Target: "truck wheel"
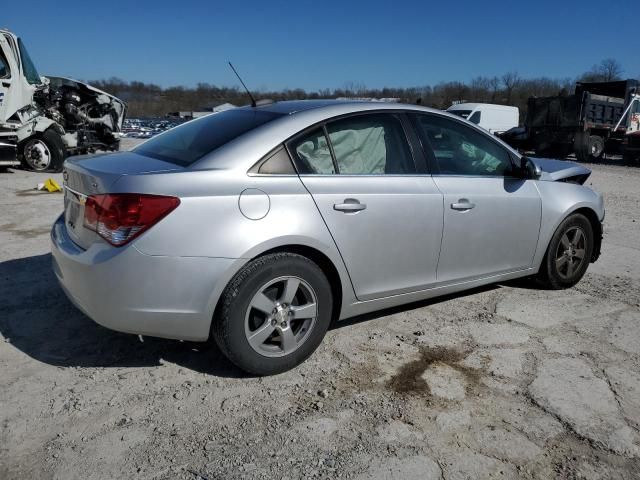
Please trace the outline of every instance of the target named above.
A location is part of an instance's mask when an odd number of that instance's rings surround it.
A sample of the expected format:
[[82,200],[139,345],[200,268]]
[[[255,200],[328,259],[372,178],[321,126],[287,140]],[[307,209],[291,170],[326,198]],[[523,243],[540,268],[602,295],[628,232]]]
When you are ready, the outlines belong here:
[[578,160],[584,162],[591,162],[600,160],[603,156],[605,149],[604,139],[602,137],[595,135],[590,135],[589,132],[578,132],[575,137],[574,142],[574,151]]
[[28,139],[22,145],[21,152],[24,166],[29,169],[40,172],[58,172],[62,171],[63,162],[66,156],[65,146],[59,134],[52,129],[48,129],[41,134]]
[[574,139],[574,152],[578,161],[583,162],[589,162],[589,136],[587,132],[577,132]]
[[589,155],[592,160],[599,160],[604,156],[605,146],[604,139],[599,136],[593,135],[589,137],[589,146],[588,144],[589,151]]

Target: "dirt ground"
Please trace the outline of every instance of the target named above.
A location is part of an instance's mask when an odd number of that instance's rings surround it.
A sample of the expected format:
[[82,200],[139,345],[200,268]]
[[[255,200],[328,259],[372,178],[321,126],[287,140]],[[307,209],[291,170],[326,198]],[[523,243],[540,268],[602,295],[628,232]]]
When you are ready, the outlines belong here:
[[225,479],[244,478],[471,479],[498,478],[623,479],[640,478],[640,169],[604,163],[590,166],[595,171],[588,182],[605,194],[607,211],[603,255],[577,287],[561,292],[540,291],[526,282],[509,283],[348,321],[331,330],[315,355],[294,371],[270,378],[249,378],[230,365],[213,346],[132,336],[109,331],[93,323],[74,308],[57,285],[50,268],[49,227],[62,209],[62,194],[43,194],[31,190],[47,176],[10,169],[0,177],[0,479]]

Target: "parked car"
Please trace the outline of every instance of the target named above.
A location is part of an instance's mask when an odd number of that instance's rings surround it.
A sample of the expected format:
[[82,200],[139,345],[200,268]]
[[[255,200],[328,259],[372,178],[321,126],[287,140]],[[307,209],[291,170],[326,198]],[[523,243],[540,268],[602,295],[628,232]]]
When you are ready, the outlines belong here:
[[307,359],[320,343],[332,321],[513,278],[534,276],[551,289],[573,286],[599,256],[604,209],[602,196],[583,184],[591,171],[575,163],[525,158],[486,131],[458,117],[420,106],[328,101],[298,101],[239,108],[194,120],[154,137],[132,151],[66,160],[64,172],[65,209],[52,228],[53,268],[66,294],[81,310],[101,325],[123,332],[197,341],[213,338],[232,362],[248,372],[263,375],[285,371]]
[[519,111],[518,107],[502,105],[481,103],[461,103],[453,105],[447,109],[448,112],[462,117],[494,134],[502,133],[519,126]]

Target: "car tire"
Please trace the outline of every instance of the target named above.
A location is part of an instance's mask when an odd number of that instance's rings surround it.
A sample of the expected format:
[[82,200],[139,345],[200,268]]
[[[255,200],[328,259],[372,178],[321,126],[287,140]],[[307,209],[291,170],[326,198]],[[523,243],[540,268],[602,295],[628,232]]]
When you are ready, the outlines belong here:
[[583,214],[573,214],[566,218],[557,229],[550,242],[537,277],[538,282],[549,289],[563,289],[572,287],[579,282],[586,272],[593,253],[594,243],[594,236],[591,224]]
[[298,365],[308,358],[320,344],[331,322],[333,301],[330,285],[322,270],[311,260],[301,255],[290,253],[274,253],[260,257],[250,262],[237,273],[226,288],[212,323],[212,335],[221,350],[231,362],[246,372],[257,375],[272,375],[286,371]]
[[29,138],[23,142],[20,147],[20,151],[23,165],[27,169],[39,172],[61,172],[66,155],[66,149],[61,137],[54,129],[48,129],[42,133]]

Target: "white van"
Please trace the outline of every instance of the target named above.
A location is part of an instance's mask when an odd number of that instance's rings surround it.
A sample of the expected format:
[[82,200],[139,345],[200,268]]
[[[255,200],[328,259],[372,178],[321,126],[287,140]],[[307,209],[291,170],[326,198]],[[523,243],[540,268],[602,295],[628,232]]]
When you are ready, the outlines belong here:
[[450,106],[446,111],[464,118],[476,124],[494,134],[505,132],[519,125],[519,110],[517,107],[482,103],[461,103]]

